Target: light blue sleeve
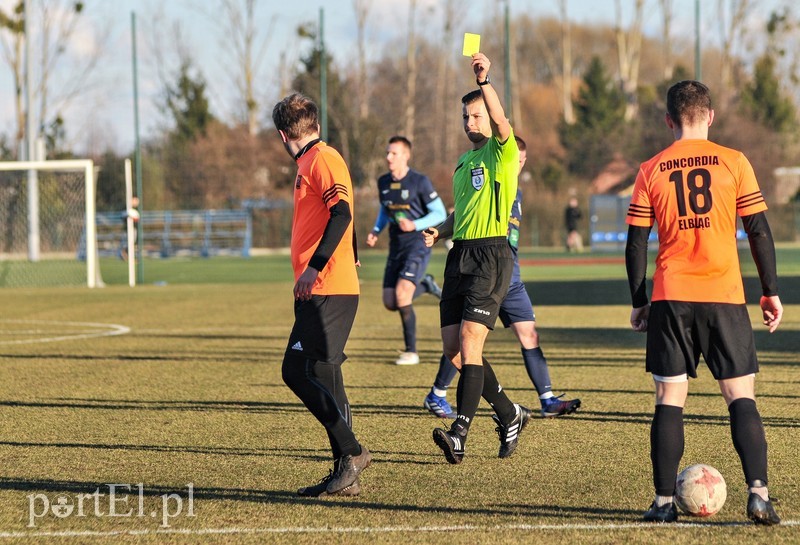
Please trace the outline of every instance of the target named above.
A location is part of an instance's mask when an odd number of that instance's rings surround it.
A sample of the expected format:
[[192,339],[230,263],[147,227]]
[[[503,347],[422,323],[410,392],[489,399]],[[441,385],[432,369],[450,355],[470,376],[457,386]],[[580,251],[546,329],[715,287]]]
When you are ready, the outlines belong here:
[[385,228],[389,221],[389,217],[384,206],[380,206],[379,212],[373,229],[373,233],[377,235]]
[[436,199],[427,204],[428,214],[415,220],[416,231],[422,231],[430,227],[438,225],[446,219],[447,215],[444,204],[441,198],[437,197]]

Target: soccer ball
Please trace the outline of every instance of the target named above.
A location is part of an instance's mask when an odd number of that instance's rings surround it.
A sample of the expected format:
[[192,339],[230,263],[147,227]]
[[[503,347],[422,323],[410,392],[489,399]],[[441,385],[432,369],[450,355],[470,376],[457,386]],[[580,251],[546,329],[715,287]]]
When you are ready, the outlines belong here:
[[677,477],[675,501],[678,507],[687,515],[699,517],[709,517],[720,511],[724,504],[727,496],[726,484],[724,478],[715,468],[705,464],[695,464],[684,469]]

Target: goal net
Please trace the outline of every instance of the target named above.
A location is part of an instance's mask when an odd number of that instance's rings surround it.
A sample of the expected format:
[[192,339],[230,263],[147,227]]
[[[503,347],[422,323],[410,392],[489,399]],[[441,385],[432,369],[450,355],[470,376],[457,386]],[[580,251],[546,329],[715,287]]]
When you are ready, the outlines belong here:
[[16,287],[82,285],[97,287],[103,285],[98,265],[96,236],[94,168],[91,160],[60,160],[58,161],[0,162],[0,287]]

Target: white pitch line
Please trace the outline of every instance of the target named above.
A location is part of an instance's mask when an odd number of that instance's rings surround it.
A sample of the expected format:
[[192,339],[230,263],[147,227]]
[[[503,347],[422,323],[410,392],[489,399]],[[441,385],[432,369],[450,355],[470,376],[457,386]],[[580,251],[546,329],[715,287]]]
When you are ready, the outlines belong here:
[[[567,530],[602,531],[647,528],[657,530],[711,528],[748,527],[755,526],[750,522],[734,522],[716,523],[708,522],[657,524],[642,522],[633,523],[581,524],[515,524],[488,526],[468,525],[434,526],[340,527],[299,527],[257,528],[235,527],[194,529],[165,528],[134,530],[95,531],[90,530],[38,531],[0,531],[0,539],[20,539],[60,537],[102,537],[125,536],[167,535],[188,535],[192,536],[211,535],[262,534],[343,534],[424,533],[462,531],[491,531],[516,530],[520,531]],[[800,526],[800,520],[785,520],[778,526],[789,527]]]
[[130,328],[124,325],[104,323],[80,322],[70,322],[37,320],[1,320],[0,323],[39,324],[57,325],[75,327],[85,327],[102,328],[102,331],[97,331],[50,337],[17,340],[13,341],[0,341],[0,345],[11,345],[32,344],[84,339],[121,335],[130,333]]

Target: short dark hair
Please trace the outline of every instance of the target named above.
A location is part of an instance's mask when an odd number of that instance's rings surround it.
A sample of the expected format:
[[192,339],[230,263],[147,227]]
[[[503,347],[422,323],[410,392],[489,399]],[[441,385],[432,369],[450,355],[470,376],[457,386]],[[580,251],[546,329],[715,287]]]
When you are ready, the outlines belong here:
[[388,144],[400,143],[404,145],[410,152],[412,148],[412,144],[410,140],[404,136],[400,135],[394,135],[388,139]]
[[699,81],[691,80],[685,80],[674,84],[669,89],[667,93],[667,112],[674,123],[681,127],[686,123],[690,125],[696,122],[705,114],[712,109],[710,91],[708,87]]
[[318,131],[318,109],[316,104],[308,97],[300,93],[293,93],[276,104],[272,113],[272,118],[276,129],[283,131],[290,140],[296,140]]
[[526,144],[524,140],[520,137],[515,135],[515,139],[519,150],[521,151],[525,151],[526,149]]
[[477,89],[468,93],[462,97],[461,101],[463,105],[467,105],[477,101],[479,99],[483,99],[481,90]]

